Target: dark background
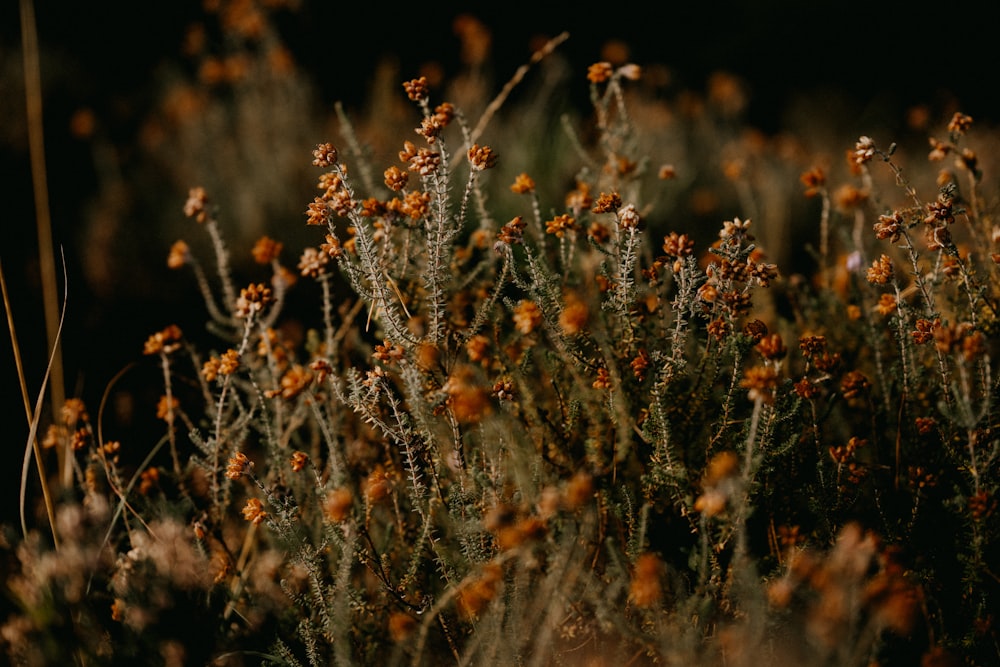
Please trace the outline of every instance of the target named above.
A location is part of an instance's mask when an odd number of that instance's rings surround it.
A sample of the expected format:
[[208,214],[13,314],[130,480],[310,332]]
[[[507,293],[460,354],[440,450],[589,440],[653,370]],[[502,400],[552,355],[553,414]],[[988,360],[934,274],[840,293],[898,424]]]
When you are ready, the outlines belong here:
[[[702,2],[607,3],[588,7],[580,3],[420,3],[404,10],[380,2],[303,2],[296,11],[280,14],[278,24],[299,66],[314,75],[322,104],[362,102],[369,77],[381,58],[391,52],[400,60],[404,77],[414,76],[423,62],[434,60],[453,68],[459,43],[452,31],[452,17],[463,11],[480,18],[493,32],[493,65],[500,83],[528,58],[533,37],[571,32],[561,50],[583,72],[610,38],[628,43],[634,63],[666,63],[683,86],[697,89],[713,71],[726,70],[744,78],[752,95],[746,121],[768,133],[778,130],[790,101],[811,91],[824,91],[844,99],[850,116],[837,121],[864,132],[863,118],[871,105],[898,110],[900,120],[908,105],[955,97],[979,123],[995,122],[997,9],[951,3],[919,8],[916,3]],[[105,122],[111,139],[127,144],[144,112],[155,101],[154,73],[163,62],[176,59],[185,27],[202,16],[201,2],[142,2],[115,0],[94,3],[37,1],[35,7],[42,60],[48,177],[55,243],[66,248],[69,294],[63,349],[69,394],[82,393],[95,413],[104,386],[121,367],[140,358],[144,338],[170,321],[169,312],[184,311],[167,286],[161,293],[119,303],[102,302],[89,289],[79,269],[79,258],[88,251],[78,240],[84,212],[98,185],[90,149],[69,132],[71,116],[82,107],[91,108]],[[0,258],[9,288],[30,392],[37,392],[47,359],[37,262],[38,255],[20,73],[20,23],[16,1],[0,7],[1,102],[5,127],[0,130],[0,180],[3,196]],[[3,481],[0,505],[14,508],[26,432],[7,329],[0,350],[5,447],[12,482]],[[184,193],[166,193],[182,204]]]

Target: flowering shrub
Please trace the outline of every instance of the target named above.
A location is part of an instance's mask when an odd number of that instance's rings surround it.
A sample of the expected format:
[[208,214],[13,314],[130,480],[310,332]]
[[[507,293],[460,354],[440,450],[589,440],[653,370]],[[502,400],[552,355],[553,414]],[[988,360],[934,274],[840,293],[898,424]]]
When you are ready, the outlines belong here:
[[[342,143],[318,143],[312,155],[318,194],[302,208],[316,241],[289,261],[283,242],[264,236],[250,251],[261,275],[238,285],[224,236],[226,215],[203,187],[192,188],[182,211],[215,250],[211,273],[183,240],[170,248],[168,263],[196,274],[217,346],[205,350],[175,324],[151,334],[142,352],[162,370],[161,435],[142,443],[109,442],[78,400],[69,401],[45,441],[72,454],[77,486],[61,495],[50,527],[8,536],[9,592],[19,605],[2,626],[3,645],[16,664],[123,664],[155,654],[166,664],[591,664],[915,664],[987,663],[999,659],[995,626],[998,444],[992,364],[1000,277],[991,197],[972,149],[972,119],[956,113],[929,159],[957,159],[930,197],[911,184],[890,147],[863,136],[849,154],[849,191],[832,191],[825,169],[812,168],[801,177],[806,193],[823,201],[814,276],[784,274],[754,237],[758,221],[732,216],[706,245],[687,232],[654,231],[656,210],[645,175],[670,189],[677,168],[647,164],[629,110],[628,88],[643,75],[638,66],[597,63],[587,70],[597,139],[579,142],[577,177],[561,202],[542,199],[538,186],[549,174],[524,172],[503,186],[517,210],[503,216],[495,180],[505,155],[421,77],[404,83],[416,127],[392,164],[371,164],[346,118]],[[287,313],[290,294],[309,285],[317,297],[315,313]]]

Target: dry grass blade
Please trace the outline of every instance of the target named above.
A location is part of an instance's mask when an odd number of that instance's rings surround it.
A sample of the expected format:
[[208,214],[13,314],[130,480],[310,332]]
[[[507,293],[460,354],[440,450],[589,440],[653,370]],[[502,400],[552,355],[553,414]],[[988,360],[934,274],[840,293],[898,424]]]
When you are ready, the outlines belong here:
[[[51,363],[51,397],[53,406],[61,405],[65,397],[65,387],[61,357],[58,353],[59,330],[61,326],[61,318],[57,327],[58,303],[58,289],[48,194],[45,156],[41,80],[37,32],[33,5],[30,0],[21,0],[20,5],[27,119],[39,249],[40,274],[43,291],[43,302],[48,343],[53,352]],[[67,486],[71,484],[70,467],[64,463],[69,458],[60,450],[59,454],[62,482]]]
[[[23,534],[27,536],[27,525],[25,511],[27,484],[30,465],[30,455],[34,446],[36,455],[38,454],[36,438],[42,406],[44,402],[45,394],[53,367],[53,360],[56,356],[58,349],[57,345],[61,337],[65,316],[68,291],[68,285],[65,281],[66,272],[65,261],[63,256],[64,289],[63,304],[55,337],[55,341],[34,408],[23,459],[19,504],[19,514]],[[42,479],[43,490],[48,494],[46,481],[39,456],[40,475]],[[6,287],[4,287],[5,303],[6,301]],[[54,533],[56,528],[53,522],[52,528]],[[52,520],[52,515],[50,510],[50,523]]]

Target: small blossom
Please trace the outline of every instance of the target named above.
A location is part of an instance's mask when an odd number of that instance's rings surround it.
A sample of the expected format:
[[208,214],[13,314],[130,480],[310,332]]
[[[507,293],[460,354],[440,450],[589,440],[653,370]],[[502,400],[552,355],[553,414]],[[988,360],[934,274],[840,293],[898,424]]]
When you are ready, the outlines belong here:
[[830,446],[829,451],[832,458],[840,465],[847,463],[853,459],[857,450],[866,447],[869,442],[865,439],[854,436],[850,438],[848,442],[844,445]]
[[867,163],[874,157],[876,148],[873,140],[867,136],[861,136],[856,143],[853,158],[856,164],[861,165]]
[[403,149],[398,154],[398,158],[401,163],[408,163],[417,153],[417,147],[413,142],[406,140],[403,145]]
[[312,226],[324,226],[328,224],[329,215],[332,211],[327,200],[317,197],[313,202],[309,204],[305,213],[307,220],[306,224]]
[[250,522],[254,525],[259,525],[267,518],[268,514],[263,508],[262,502],[257,498],[249,498],[242,511],[243,516],[246,521]]
[[534,192],[536,188],[536,185],[533,179],[526,173],[521,173],[515,178],[515,182],[510,187],[511,191],[517,194],[524,194]]
[[765,359],[774,361],[782,359],[787,355],[787,350],[779,333],[771,333],[763,336],[756,345],[756,349]]
[[931,137],[929,140],[931,150],[928,155],[928,159],[931,161],[939,161],[944,159],[950,152],[952,148],[951,145]]
[[262,283],[248,285],[247,288],[242,289],[236,304],[235,315],[241,319],[245,319],[263,310],[263,308],[272,303],[274,299],[271,289]]
[[508,245],[512,245],[521,243],[523,239],[523,231],[526,225],[522,216],[517,216],[503,226],[497,236],[499,241]]
[[326,272],[326,267],[331,258],[329,252],[322,252],[316,248],[312,247],[306,247],[303,252],[298,263],[298,268],[302,276],[317,278]]
[[886,316],[894,312],[897,307],[896,297],[893,294],[885,293],[880,296],[880,301],[876,304],[875,309],[880,315]]
[[85,448],[91,441],[92,432],[88,429],[84,428],[80,428],[75,431],[70,438],[70,446],[73,451],[78,451]]
[[822,168],[818,167],[815,167],[801,174],[800,180],[806,188],[804,194],[808,197],[813,197],[825,190],[826,182],[826,175]]
[[981,521],[991,516],[995,511],[998,505],[997,498],[993,496],[987,491],[983,489],[967,498],[967,507],[972,517],[975,521]]
[[402,212],[413,220],[419,220],[428,214],[430,210],[430,203],[431,197],[430,193],[415,191],[406,193],[402,203]]
[[486,335],[478,334],[471,337],[465,344],[466,351],[470,361],[477,362],[481,362],[485,365],[488,361],[488,353],[490,340]]
[[567,482],[563,494],[563,504],[569,511],[574,511],[584,506],[592,500],[595,492],[593,476],[584,470],[579,470]]
[[641,78],[642,70],[641,66],[633,63],[629,63],[621,66],[618,71],[623,78],[633,81],[639,80]]
[[278,259],[280,253],[283,248],[283,244],[274,240],[266,236],[262,236],[255,244],[252,250],[252,255],[256,263],[266,265]]
[[849,184],[845,184],[836,190],[833,198],[839,210],[844,211],[850,211],[859,208],[868,201],[869,195],[867,191]]
[[636,379],[641,382],[645,377],[651,362],[648,352],[644,349],[640,348],[636,356],[630,361],[630,366]]
[[972,117],[957,111],[953,116],[948,125],[948,132],[955,134],[965,134],[971,128],[973,121]]
[[924,219],[924,222],[929,225],[949,225],[955,222],[955,215],[952,197],[944,193],[940,193],[936,201],[927,204],[927,214]]
[[444,102],[435,107],[433,117],[443,126],[447,126],[454,119],[456,111],[455,106],[448,102]]
[[406,185],[409,177],[407,173],[393,165],[386,169],[383,175],[386,186],[391,190],[395,192],[401,191]]
[[737,217],[730,221],[724,221],[722,230],[719,233],[719,237],[724,240],[746,236],[752,220],[742,220]]
[[441,158],[440,154],[429,149],[421,148],[417,152],[409,161],[409,169],[418,173],[422,176],[427,176],[437,171],[441,163]]
[[187,264],[192,260],[192,256],[189,245],[181,239],[172,245],[168,254],[167,263],[168,268],[176,269]]
[[239,355],[236,349],[229,349],[220,357],[211,357],[202,365],[202,375],[207,382],[211,382],[215,380],[218,375],[230,375],[238,369],[239,365]]
[[641,219],[634,205],[630,204],[619,209],[617,213],[619,225],[623,229],[637,229],[640,223]]
[[254,466],[252,461],[242,452],[237,451],[230,457],[225,475],[229,479],[234,480],[239,479],[242,475],[250,473]]
[[841,382],[841,390],[845,398],[850,399],[858,397],[870,388],[870,383],[866,376],[858,371],[850,371],[844,377]]
[[208,201],[207,193],[203,187],[194,187],[189,190],[189,195],[184,206],[184,213],[187,217],[195,219],[199,223],[205,223],[208,219],[208,214],[206,208]]
[[565,299],[566,303],[559,317],[559,323],[563,332],[568,335],[574,335],[583,331],[587,324],[589,317],[589,311],[586,304],[580,296],[575,292],[567,292]]
[[826,352],[827,346],[825,337],[820,335],[805,335],[800,338],[799,343],[799,348],[807,358],[812,358],[817,356]]
[[807,378],[803,377],[800,381],[795,383],[793,386],[795,393],[800,397],[809,400],[816,398],[819,394],[819,388]]
[[68,426],[73,426],[80,422],[85,423],[89,421],[89,417],[85,405],[84,401],[78,398],[67,398],[64,402],[60,410],[60,416],[62,423]]
[[672,232],[664,238],[662,249],[667,256],[673,258],[679,258],[688,256],[692,254],[694,247],[694,241],[686,234],[679,234]]
[[866,276],[868,283],[883,285],[887,284],[893,278],[893,264],[890,258],[883,253],[880,257],[873,261],[872,265],[867,271]]
[[754,401],[759,400],[769,404],[773,401],[775,390],[778,386],[779,378],[777,372],[773,366],[755,366],[747,369],[740,383],[741,387],[749,390],[748,395],[749,399]]
[[352,199],[349,191],[345,189],[341,189],[330,193],[328,200],[329,209],[333,211],[337,216],[344,217],[349,216],[351,212],[355,210],[356,202]]
[[156,417],[163,420],[169,424],[173,422],[174,416],[180,405],[179,401],[176,397],[172,397],[168,400],[167,396],[163,395],[158,402],[156,412]]
[[762,287],[768,287],[772,280],[776,279],[778,275],[778,270],[776,265],[771,263],[752,263],[748,257],[748,266],[747,266],[749,277]]
[[60,444],[67,436],[67,429],[63,426],[55,424],[50,424],[47,429],[45,435],[42,440],[42,446],[46,449],[50,449]]
[[408,98],[412,101],[418,102],[426,99],[428,95],[429,91],[428,81],[426,76],[423,76],[404,82],[403,86]]
[[610,238],[610,231],[606,226],[595,220],[588,229],[587,233],[589,238],[596,244],[601,245],[607,242]]
[[515,391],[513,383],[511,380],[504,378],[495,382],[492,388],[492,393],[497,399],[502,401],[507,400],[513,400],[515,397]]
[[470,581],[464,582],[456,597],[456,606],[460,615],[466,619],[475,619],[496,596],[503,579],[503,573],[500,565],[493,563],[488,563],[481,574]]
[[932,433],[936,425],[936,421],[934,418],[924,417],[917,417],[915,420],[915,425],[919,434],[922,435],[926,435]]
[[290,400],[298,396],[307,389],[314,379],[314,375],[309,368],[298,364],[294,364],[283,374],[279,382],[279,388],[265,392],[265,396],[269,398],[281,397],[282,399]]
[[542,311],[537,304],[529,300],[521,300],[514,309],[513,319],[519,332],[525,335],[529,334],[542,323],[543,319]]
[[587,76],[588,81],[594,84],[604,83],[610,79],[613,73],[613,68],[610,62],[603,61],[589,65]]
[[322,143],[317,145],[313,152],[314,159],[312,163],[315,166],[325,168],[331,167],[337,163],[338,157],[337,149],[331,143]]
[[916,344],[922,344],[934,339],[936,330],[940,327],[940,320],[936,319],[933,321],[921,318],[915,322],[916,330],[910,333]]
[[716,340],[721,341],[731,330],[731,326],[723,317],[710,321],[706,328],[707,333]]
[[318,178],[317,187],[323,194],[320,198],[326,201],[330,200],[334,194],[343,188],[343,180],[341,174],[336,171],[322,173]]
[[405,355],[405,349],[398,345],[392,343],[387,339],[381,344],[376,345],[373,355],[376,359],[385,363],[402,360]]
[[445,126],[441,122],[439,118],[434,115],[423,117],[420,127],[415,129],[416,133],[424,137],[430,143],[434,143],[440,135]]
[[660,602],[664,596],[660,579],[664,569],[663,563],[657,555],[650,553],[644,553],[637,558],[629,588],[629,598],[638,608],[651,608]]
[[758,319],[753,319],[746,324],[743,329],[743,334],[750,340],[753,345],[757,345],[768,333],[768,329],[765,323]]
[[338,259],[343,253],[343,249],[338,239],[331,234],[327,234],[325,237],[326,241],[320,245],[320,250],[327,256],[332,259]]
[[578,181],[576,188],[566,194],[565,201],[566,208],[572,211],[577,215],[593,206],[593,198],[590,192],[590,185],[584,182]]
[[497,154],[488,146],[481,146],[477,144],[473,144],[468,151],[468,159],[474,171],[482,171],[494,167],[497,162]]
[[602,192],[594,204],[591,210],[595,213],[603,213],[616,212],[622,205],[622,200],[619,194],[615,192],[607,193]]
[[657,176],[661,180],[671,180],[676,178],[677,174],[675,166],[671,164],[664,164],[659,168]]
[[352,492],[347,487],[340,487],[330,492],[325,499],[323,509],[327,518],[334,523],[341,523],[350,517],[350,513],[354,500]]
[[140,481],[138,490],[141,495],[147,495],[155,489],[159,481],[159,468],[154,466],[143,470],[140,474]]
[[377,503],[390,495],[392,488],[392,482],[390,477],[380,463],[373,471],[366,476],[362,484],[363,495],[368,503]]
[[180,341],[182,337],[181,329],[175,325],[171,325],[149,337],[144,345],[144,355],[162,354],[169,354],[180,348]]
[[611,379],[610,374],[606,368],[600,367],[597,372],[597,376],[592,385],[593,388],[602,390],[611,388]]
[[566,231],[575,229],[575,219],[571,216],[567,214],[561,214],[546,222],[546,233],[555,235],[560,238],[564,236]]
[[450,408],[456,420],[461,423],[475,423],[480,421],[482,417],[491,411],[487,390],[479,385],[471,366],[458,366],[441,388],[447,396],[447,404]]
[[290,465],[293,472],[299,472],[304,469],[309,459],[308,455],[304,452],[300,451],[294,451],[290,460]]
[[873,227],[877,239],[882,240],[889,239],[891,243],[896,243],[899,239],[902,233],[904,226],[904,220],[901,214],[897,211],[893,211],[891,215],[880,215],[877,222]]
[[123,598],[115,598],[110,607],[112,620],[118,622],[122,622],[126,619],[127,604]]
[[316,375],[316,382],[318,385],[324,383],[327,378],[333,371],[333,369],[329,362],[323,359],[316,359],[310,364],[310,368]]

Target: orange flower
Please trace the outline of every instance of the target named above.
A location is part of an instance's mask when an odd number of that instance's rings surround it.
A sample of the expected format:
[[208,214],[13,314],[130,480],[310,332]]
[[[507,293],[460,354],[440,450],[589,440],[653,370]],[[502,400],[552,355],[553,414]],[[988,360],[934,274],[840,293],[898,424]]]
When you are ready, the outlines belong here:
[[535,191],[536,185],[533,179],[527,173],[521,173],[516,178],[514,183],[510,187],[511,191],[517,194],[525,194]]
[[353,495],[349,489],[345,487],[341,487],[332,491],[328,494],[324,503],[324,511],[327,518],[335,523],[341,523],[350,517],[350,513],[353,502]]
[[250,472],[253,468],[253,464],[243,452],[236,452],[229,460],[227,469],[225,476],[230,479],[236,480],[242,475]]
[[205,190],[202,186],[189,189],[189,196],[184,206],[184,212],[187,217],[195,219],[199,223],[204,223],[208,218],[208,214],[206,209],[208,198]]
[[591,83],[596,84],[604,83],[610,79],[613,73],[613,68],[610,62],[603,61],[589,65],[587,78]]
[[542,312],[538,305],[531,301],[527,300],[521,300],[515,308],[513,318],[516,326],[519,332],[525,335],[529,334],[542,323],[543,319]]
[[174,414],[179,408],[179,401],[176,397],[172,397],[168,400],[167,395],[162,395],[158,403],[156,415],[158,419],[162,419],[168,423],[172,423]]
[[639,556],[636,561],[630,585],[629,597],[639,608],[650,608],[662,600],[663,594],[660,578],[663,568],[663,564],[657,555],[650,553],[644,553]]
[[298,472],[304,468],[308,461],[308,456],[305,452],[299,451],[295,451],[291,457],[290,464],[293,471]]
[[255,244],[252,250],[252,254],[255,262],[263,265],[270,264],[272,261],[277,260],[284,245],[267,236],[262,236]]
[[244,519],[257,526],[265,520],[268,514],[263,508],[262,502],[257,498],[249,498],[242,512]]

